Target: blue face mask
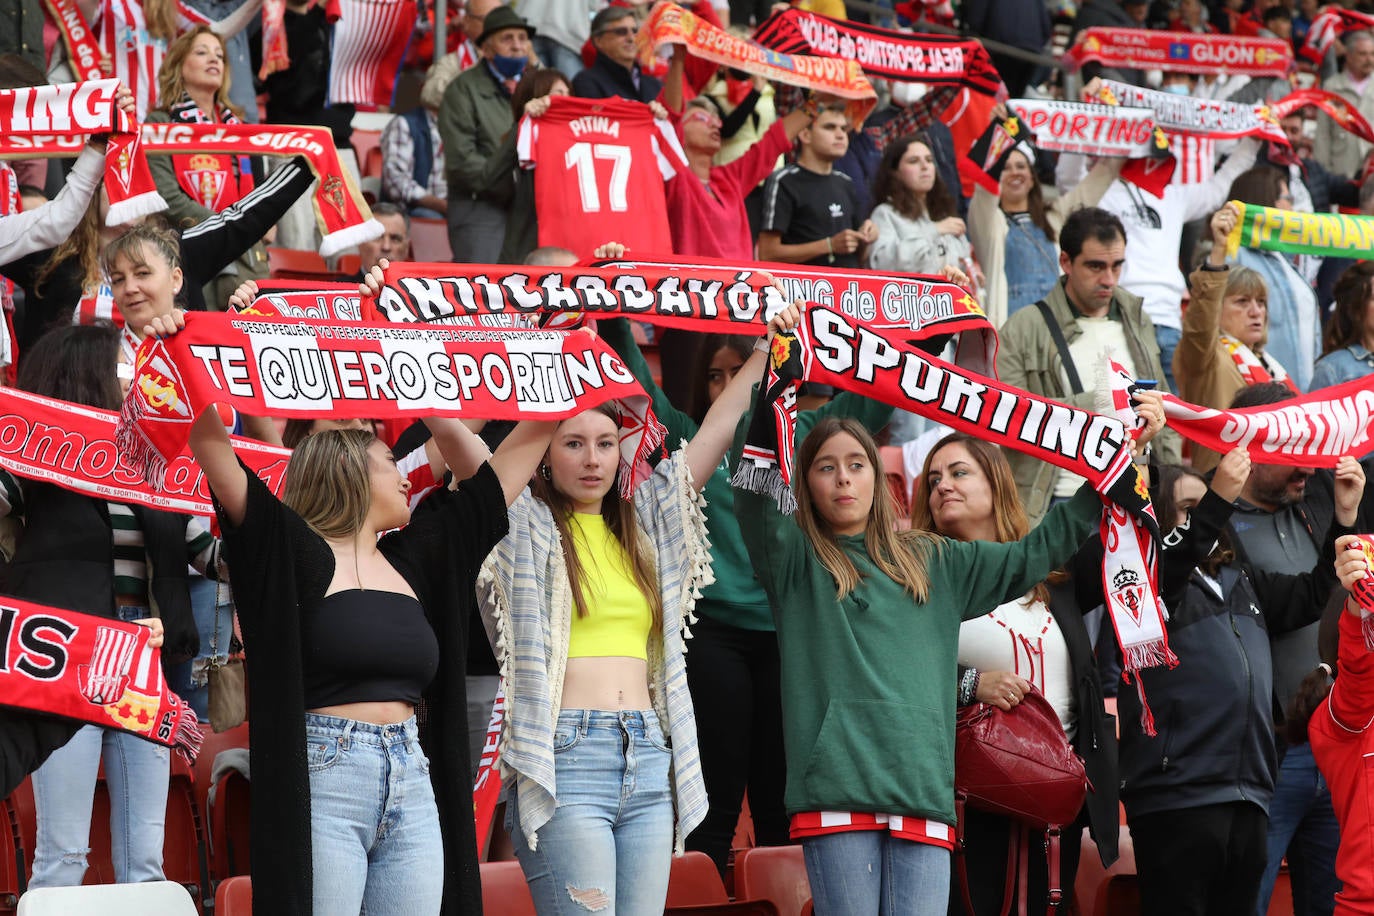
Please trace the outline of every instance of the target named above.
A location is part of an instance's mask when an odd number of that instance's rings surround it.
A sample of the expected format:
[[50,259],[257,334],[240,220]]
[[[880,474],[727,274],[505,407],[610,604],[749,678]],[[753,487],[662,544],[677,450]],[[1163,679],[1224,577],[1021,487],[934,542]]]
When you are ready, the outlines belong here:
[[519,79],[528,62],[527,57],[508,57],[500,55],[494,55],[491,62],[496,71],[505,79]]
[[1176,83],[1161,87],[1163,91],[1173,94],[1184,96],[1190,95],[1191,91],[1189,85],[1182,83]]

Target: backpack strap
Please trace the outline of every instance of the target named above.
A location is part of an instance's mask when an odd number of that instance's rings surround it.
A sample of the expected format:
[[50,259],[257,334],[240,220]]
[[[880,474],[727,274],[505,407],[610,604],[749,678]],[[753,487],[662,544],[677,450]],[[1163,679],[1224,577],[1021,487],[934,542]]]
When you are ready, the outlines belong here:
[[1055,344],[1068,379],[1072,394],[1081,394],[1084,390],[1062,329],[1059,325],[1046,301],[1042,299],[1035,303],[1045,322]]

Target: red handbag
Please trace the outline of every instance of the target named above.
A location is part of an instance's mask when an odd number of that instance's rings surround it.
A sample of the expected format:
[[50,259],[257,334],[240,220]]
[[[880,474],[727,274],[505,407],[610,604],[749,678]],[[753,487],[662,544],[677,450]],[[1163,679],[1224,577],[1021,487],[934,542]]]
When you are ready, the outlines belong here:
[[[963,853],[963,811],[966,804],[985,812],[1002,815],[1018,822],[1019,830],[1013,830],[1001,916],[1008,914],[1014,887],[1026,887],[1030,830],[1045,833],[1049,873],[1049,914],[1053,914],[1063,899],[1059,870],[1059,843],[1062,827],[1077,820],[1090,787],[1083,763],[1070,744],[1052,705],[1033,687],[1009,713],[981,702],[959,710],[955,742],[955,788],[958,819],[956,851]],[[974,915],[963,854],[958,855],[959,877],[967,914]],[[1026,914],[1025,893],[1019,895],[1019,914]]]

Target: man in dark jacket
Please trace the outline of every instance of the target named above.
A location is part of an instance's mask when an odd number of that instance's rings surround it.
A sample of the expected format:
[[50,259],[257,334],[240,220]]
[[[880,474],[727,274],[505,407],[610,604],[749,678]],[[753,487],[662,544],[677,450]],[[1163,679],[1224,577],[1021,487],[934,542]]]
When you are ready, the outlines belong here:
[[586,98],[600,98],[619,97],[634,101],[647,102],[657,99],[663,86],[659,80],[641,71],[636,61],[636,39],[638,27],[634,14],[629,8],[612,6],[601,10],[592,20],[591,39],[597,53],[593,65],[577,74],[572,83],[572,91],[575,96]]
[[[1080,32],[1087,28],[1098,27],[1141,29],[1148,11],[1148,0],[1089,0],[1080,9],[1074,21],[1073,30],[1070,40],[1071,44],[1076,41]],[[1086,82],[1095,77],[1111,78],[1138,85],[1144,85],[1144,71],[1136,69],[1104,68],[1099,64],[1090,61],[1082,67],[1082,78]]]

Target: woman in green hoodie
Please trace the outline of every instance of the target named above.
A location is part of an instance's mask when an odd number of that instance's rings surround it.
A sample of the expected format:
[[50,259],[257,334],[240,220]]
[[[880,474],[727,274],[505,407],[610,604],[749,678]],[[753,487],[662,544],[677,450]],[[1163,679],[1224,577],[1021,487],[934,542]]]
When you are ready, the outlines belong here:
[[[777,628],[781,661],[784,737],[788,768],[785,801],[793,838],[802,842],[817,914],[946,913],[954,829],[953,755],[959,624],[1024,594],[1065,561],[1098,526],[1103,504],[1089,485],[1051,511],[1044,522],[1020,542],[959,542],[924,531],[898,531],[877,447],[861,423],[834,417],[820,420],[798,448],[794,481],[798,509],[792,520],[781,515],[770,498],[736,489],[733,507],[756,574],[769,599]],[[738,427],[736,457],[750,420],[746,416]]]

